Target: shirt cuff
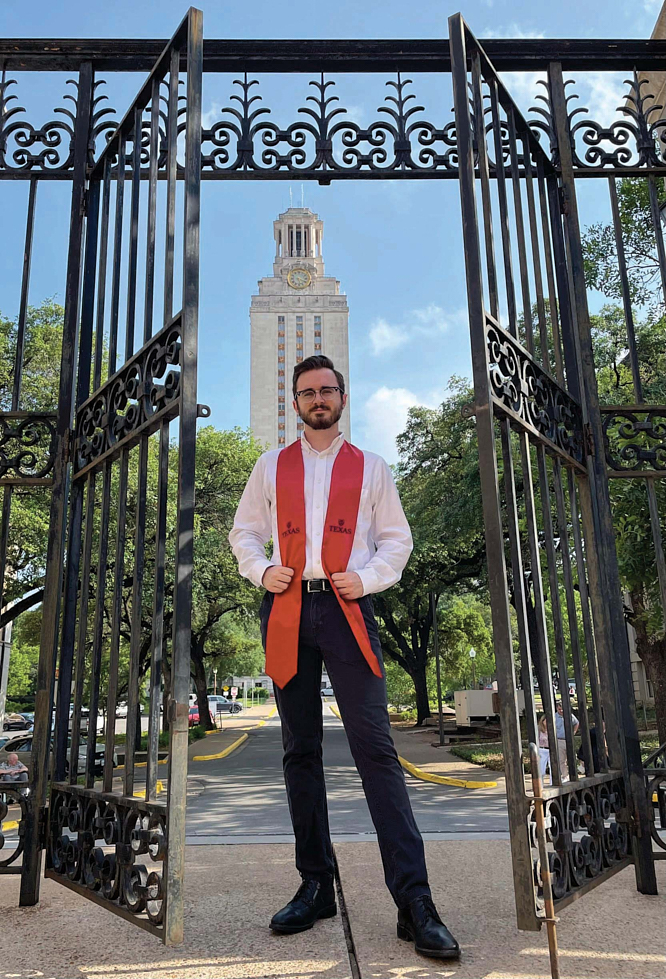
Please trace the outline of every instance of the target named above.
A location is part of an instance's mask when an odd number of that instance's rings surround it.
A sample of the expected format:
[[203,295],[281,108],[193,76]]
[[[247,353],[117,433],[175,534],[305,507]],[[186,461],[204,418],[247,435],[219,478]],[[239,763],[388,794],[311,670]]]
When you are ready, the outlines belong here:
[[383,590],[381,588],[381,582],[377,573],[373,568],[367,567],[355,572],[361,580],[363,587],[363,596]]
[[262,587],[262,579],[267,568],[272,566],[272,562],[267,559],[259,559],[253,566],[251,571],[248,575],[249,580],[257,587]]

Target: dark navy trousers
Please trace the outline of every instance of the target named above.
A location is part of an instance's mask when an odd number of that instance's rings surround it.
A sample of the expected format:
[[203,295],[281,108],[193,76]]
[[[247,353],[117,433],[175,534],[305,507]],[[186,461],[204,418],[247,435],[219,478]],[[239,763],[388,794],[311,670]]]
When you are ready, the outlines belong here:
[[[333,592],[304,593],[300,625],[297,675],[281,689],[275,688],[284,748],[283,769],[296,846],[296,867],[303,877],[319,879],[334,872],[333,854],[329,828],[322,750],[323,725],[321,689],[322,661],[326,666],[378,838],[387,886],[398,907],[403,907],[420,895],[430,894],[422,839],[415,822],[401,766],[393,743],[388,715],[385,678],[376,676],[367,663]],[[364,596],[359,602],[374,652],[383,668],[383,659],[371,596]],[[266,592],[260,611],[263,642],[274,595]]]

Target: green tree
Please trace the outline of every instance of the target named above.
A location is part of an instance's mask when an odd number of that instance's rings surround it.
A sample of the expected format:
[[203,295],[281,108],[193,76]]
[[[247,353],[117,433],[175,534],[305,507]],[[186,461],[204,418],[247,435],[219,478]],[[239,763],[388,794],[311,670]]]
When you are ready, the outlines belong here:
[[[636,631],[636,648],[654,688],[658,731],[661,743],[666,741],[666,635],[659,586],[645,479],[613,479],[610,485],[618,560],[622,582],[631,599],[626,614]],[[627,265],[634,308],[636,341],[643,399],[648,404],[666,404],[666,327],[659,269],[649,201],[648,181],[643,178],[624,178],[618,185],[621,223],[627,258]],[[627,332],[623,309],[611,303],[603,307],[592,321],[599,393],[602,404],[631,404],[637,401],[627,351]],[[587,282],[612,300],[621,296],[614,237],[611,226],[597,225],[589,227],[584,236]],[[666,489],[663,478],[653,482],[662,523],[666,505]],[[621,449],[624,441],[619,437],[614,448]],[[660,202],[664,199],[663,189],[659,186]]]
[[411,410],[405,432],[398,439],[400,461],[396,469],[397,482],[403,505],[414,536],[414,551],[399,583],[389,590],[374,596],[383,643],[387,653],[408,673],[414,683],[418,725],[430,715],[427,675],[428,662],[432,655],[432,618],[429,592],[434,591],[438,597],[447,592],[469,589],[482,581],[485,573],[483,526],[481,516],[478,456],[473,421],[463,418],[461,408],[472,398],[468,382],[452,377],[448,397],[439,409],[416,408]]

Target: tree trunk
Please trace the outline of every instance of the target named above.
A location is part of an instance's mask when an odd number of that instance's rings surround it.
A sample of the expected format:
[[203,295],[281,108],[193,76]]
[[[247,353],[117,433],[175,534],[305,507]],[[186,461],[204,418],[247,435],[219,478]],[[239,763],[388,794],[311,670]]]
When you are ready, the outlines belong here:
[[637,643],[637,650],[644,664],[647,676],[653,685],[655,704],[656,719],[659,743],[662,744],[666,743],[666,639],[661,639],[651,643]]
[[414,683],[416,696],[417,718],[417,726],[422,725],[425,719],[432,716],[429,706],[429,702],[426,678],[426,669],[424,665],[409,673]]
[[212,730],[215,726],[211,720],[208,702],[208,694],[205,667],[203,657],[196,646],[192,646],[191,659],[194,669],[194,681],[197,695],[197,699],[199,710],[199,724],[204,726],[206,730]]

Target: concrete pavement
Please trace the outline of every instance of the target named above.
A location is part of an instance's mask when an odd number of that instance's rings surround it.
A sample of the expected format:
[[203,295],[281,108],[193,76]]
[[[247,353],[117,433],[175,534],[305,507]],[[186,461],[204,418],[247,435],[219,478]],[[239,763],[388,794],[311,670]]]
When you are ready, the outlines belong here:
[[[273,715],[260,729],[250,731],[248,740],[229,756],[219,761],[190,762],[189,777],[202,789],[188,804],[187,836],[190,843],[265,842],[291,842],[293,837],[282,775],[282,751],[279,718]],[[423,782],[408,775],[407,784],[417,822],[425,838],[449,838],[453,835],[479,834],[483,837],[505,838],[508,832],[506,805],[501,781],[496,788],[469,790]],[[375,839],[374,829],[341,721],[326,704],[324,708],[324,757],[331,829],[334,840]],[[430,766],[407,739],[411,736],[396,731],[398,751],[410,760]],[[457,758],[459,772],[471,768]],[[218,735],[211,735],[206,741],[212,743],[218,741]],[[475,778],[479,778],[476,766],[471,766]]]
[[[412,945],[396,940],[395,910],[383,882],[378,847],[373,843],[335,844],[347,913],[347,925],[355,954],[351,956],[341,915],[318,923],[312,930],[293,936],[274,936],[267,927],[272,913],[294,894],[298,881],[293,865],[293,848],[288,845],[187,847],[186,859],[186,912],[184,945],[167,949],[154,937],[49,880],[43,881],[41,904],[36,908],[18,909],[18,878],[0,877],[1,952],[0,979],[176,979],[480,979],[548,979],[547,934],[518,932],[515,925],[509,845],[502,841],[485,842],[433,842],[425,844],[433,891],[443,916],[461,943],[463,955],[460,963],[439,962],[416,955]],[[657,865],[661,896],[648,898],[637,893],[631,867],[563,911],[558,926],[562,979],[662,979],[666,971],[663,924],[666,910],[666,865]]]

